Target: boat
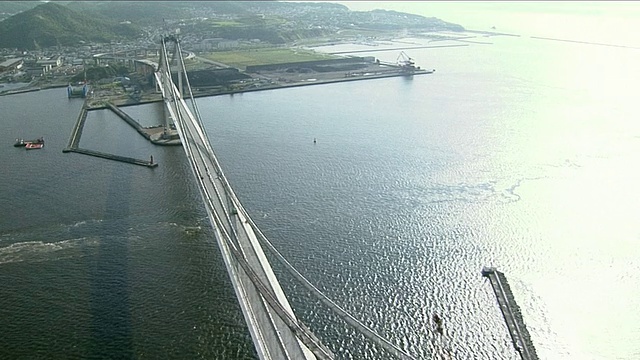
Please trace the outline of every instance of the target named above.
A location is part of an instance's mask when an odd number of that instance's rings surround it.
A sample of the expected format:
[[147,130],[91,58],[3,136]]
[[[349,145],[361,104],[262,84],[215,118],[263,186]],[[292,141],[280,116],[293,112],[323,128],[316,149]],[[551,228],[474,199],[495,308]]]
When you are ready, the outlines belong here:
[[82,82],[75,85],[69,84],[67,88],[68,99],[69,98],[73,98],[77,97],[86,98],[86,97],[88,93],[89,89],[87,84]]
[[15,143],[14,144],[15,147],[23,147],[28,145],[29,144],[40,144],[44,145],[44,138],[42,137],[39,138],[34,140],[32,140],[16,139]]
[[39,149],[43,148],[44,144],[45,143],[30,143],[32,142],[25,144],[25,149],[28,150],[35,149]]

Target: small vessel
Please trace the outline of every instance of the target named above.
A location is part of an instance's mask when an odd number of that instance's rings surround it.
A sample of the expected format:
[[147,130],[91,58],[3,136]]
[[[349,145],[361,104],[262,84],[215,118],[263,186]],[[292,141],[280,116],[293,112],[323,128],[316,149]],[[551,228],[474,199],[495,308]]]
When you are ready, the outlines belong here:
[[73,98],[77,97],[86,98],[89,90],[88,86],[86,82],[82,82],[75,85],[69,84],[67,88],[68,99],[69,98]]
[[43,145],[38,148],[41,148],[44,144],[44,138],[42,137],[39,138],[34,140],[32,140],[16,139],[15,143],[14,144],[15,147],[25,147],[29,144],[39,144]]
[[25,145],[25,149],[28,150],[35,149],[39,149],[43,148],[44,144],[45,143],[34,143],[30,142]]

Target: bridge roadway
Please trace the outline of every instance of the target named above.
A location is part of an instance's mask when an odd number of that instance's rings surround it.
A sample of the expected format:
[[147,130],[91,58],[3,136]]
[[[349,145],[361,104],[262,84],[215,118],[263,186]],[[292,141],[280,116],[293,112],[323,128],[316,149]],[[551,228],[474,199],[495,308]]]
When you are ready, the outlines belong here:
[[289,303],[276,278],[249,222],[245,212],[229,185],[220,167],[198,116],[194,116],[166,70],[162,70],[164,64],[160,63],[161,70],[156,73],[156,78],[163,94],[166,109],[176,126],[202,196],[219,246],[259,357],[263,359],[334,359],[333,355],[302,323],[297,320]]

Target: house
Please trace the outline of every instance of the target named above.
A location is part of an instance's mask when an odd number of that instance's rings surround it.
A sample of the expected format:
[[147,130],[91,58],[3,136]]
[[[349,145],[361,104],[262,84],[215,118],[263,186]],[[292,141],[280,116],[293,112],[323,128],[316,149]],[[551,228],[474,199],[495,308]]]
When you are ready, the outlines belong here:
[[237,48],[239,44],[239,42],[235,40],[223,40],[225,41],[220,41],[217,46],[219,50],[220,49],[228,49]]
[[38,60],[36,63],[37,66],[45,67],[49,70],[52,68],[61,66],[62,64],[62,58],[59,56],[48,59]]
[[23,62],[24,63],[22,58],[10,58],[0,64],[0,71],[19,69],[23,66]]

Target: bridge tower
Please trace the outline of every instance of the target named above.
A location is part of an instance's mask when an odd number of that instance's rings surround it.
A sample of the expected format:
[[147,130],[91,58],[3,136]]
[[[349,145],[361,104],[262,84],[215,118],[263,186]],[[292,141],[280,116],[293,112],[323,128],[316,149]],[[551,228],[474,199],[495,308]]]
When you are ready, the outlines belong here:
[[[177,65],[177,58],[182,59],[181,55],[179,52],[178,33],[174,35],[162,36],[160,40],[163,51],[160,51],[160,57],[158,67],[158,72],[163,71],[167,72],[171,81],[171,65]],[[163,132],[160,137],[159,141],[174,141],[180,138],[176,128],[174,121],[168,110],[168,106],[164,106],[163,128]],[[184,89],[182,85],[183,70],[183,66],[176,66],[177,70],[178,84],[178,91],[183,98]],[[167,47],[167,43],[173,43],[173,47],[169,48],[173,51],[169,51]],[[156,80],[156,86],[158,87],[163,86]],[[171,59],[167,58],[170,54]],[[165,103],[167,100],[165,97]]]

